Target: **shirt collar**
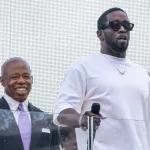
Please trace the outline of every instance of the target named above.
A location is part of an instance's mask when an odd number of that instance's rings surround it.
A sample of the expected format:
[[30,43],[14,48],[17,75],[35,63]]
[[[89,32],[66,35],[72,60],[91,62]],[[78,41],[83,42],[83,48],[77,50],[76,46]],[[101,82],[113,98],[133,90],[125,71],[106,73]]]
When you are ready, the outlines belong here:
[[[5,93],[4,92],[4,97],[8,104],[10,108],[10,110],[15,111],[16,111],[20,103],[21,102],[19,102],[15,100],[11,97],[9,96]],[[24,110],[24,111],[28,111],[28,100],[27,99],[23,102],[22,102]]]
[[117,57],[110,55],[101,53],[99,54],[104,55],[102,56],[106,58],[105,59],[109,60],[107,61],[112,61],[118,63],[127,63],[127,58],[123,58]]

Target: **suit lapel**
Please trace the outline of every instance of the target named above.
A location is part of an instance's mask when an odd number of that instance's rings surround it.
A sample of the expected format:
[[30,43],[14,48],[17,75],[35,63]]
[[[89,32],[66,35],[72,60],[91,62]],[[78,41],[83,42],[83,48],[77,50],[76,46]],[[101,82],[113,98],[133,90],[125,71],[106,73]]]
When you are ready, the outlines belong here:
[[23,150],[23,148],[24,150],[23,145],[21,137],[18,126],[17,125],[14,117],[12,113],[11,114],[13,119],[11,120],[10,121],[9,127],[9,131],[11,135],[12,136],[15,143],[18,148],[18,150]]
[[7,117],[8,124],[7,129],[8,127],[8,131],[12,137],[12,140],[13,138],[15,145],[16,143],[16,147],[19,149],[17,150],[23,150],[24,148],[23,149],[23,144],[21,138],[18,126],[17,125],[13,114],[10,110],[9,106],[5,99],[2,97],[0,100],[0,109],[4,110],[6,118],[3,119],[6,119]]

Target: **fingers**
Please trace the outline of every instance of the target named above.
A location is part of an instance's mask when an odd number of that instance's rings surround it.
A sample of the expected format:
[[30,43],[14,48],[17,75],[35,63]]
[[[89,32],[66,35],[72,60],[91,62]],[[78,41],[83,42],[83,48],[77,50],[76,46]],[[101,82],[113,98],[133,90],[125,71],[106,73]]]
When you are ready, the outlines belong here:
[[100,118],[94,118],[93,123],[94,129],[97,130],[100,125],[100,121],[101,122]]
[[85,131],[86,131],[88,127],[87,128],[88,125],[87,120],[87,116],[85,115],[83,115],[81,121],[81,129]]
[[81,126],[81,128],[84,132],[85,131],[89,128]]
[[93,118],[94,125],[95,123],[98,127],[99,126],[101,121],[100,118],[101,117],[103,116],[101,114],[97,114],[99,115],[93,113],[89,111],[88,111],[84,113],[86,114],[85,115],[90,117],[94,117]]
[[96,115],[98,114],[93,114],[92,112],[88,111],[87,110],[83,116],[82,115],[81,124],[81,129],[85,131],[88,129],[88,117],[93,117],[93,122],[94,130],[97,130],[100,125],[101,119],[99,118],[103,116],[100,114]]
[[99,126],[101,121],[100,118],[93,118],[93,121],[95,125]]
[[93,116],[97,116],[97,114],[95,114],[90,111],[86,111],[85,114],[87,116],[92,117]]

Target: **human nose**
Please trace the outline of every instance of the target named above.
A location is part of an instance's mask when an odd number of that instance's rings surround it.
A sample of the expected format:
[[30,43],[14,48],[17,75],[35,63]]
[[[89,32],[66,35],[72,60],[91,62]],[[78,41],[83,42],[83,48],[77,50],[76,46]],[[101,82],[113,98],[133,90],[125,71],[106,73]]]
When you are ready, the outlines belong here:
[[118,32],[123,33],[127,32],[127,31],[121,24],[120,30],[119,28]]
[[20,76],[17,81],[17,82],[21,84],[21,83],[25,83],[25,79],[21,76]]

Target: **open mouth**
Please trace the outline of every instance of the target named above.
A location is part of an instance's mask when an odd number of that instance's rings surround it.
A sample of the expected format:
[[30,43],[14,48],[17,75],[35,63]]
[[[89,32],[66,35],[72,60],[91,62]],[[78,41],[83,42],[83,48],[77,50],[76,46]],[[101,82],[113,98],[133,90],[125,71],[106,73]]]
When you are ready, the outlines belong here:
[[121,36],[120,37],[119,35],[118,40],[127,41],[127,36],[123,35]]
[[17,87],[15,91],[17,92],[17,94],[21,95],[19,94],[23,95],[27,93],[27,91],[28,93],[27,88],[22,88],[24,87],[20,88],[22,87],[18,88]]
[[120,41],[118,42],[124,44],[127,43],[127,36],[123,35],[121,36],[119,36],[117,40]]

